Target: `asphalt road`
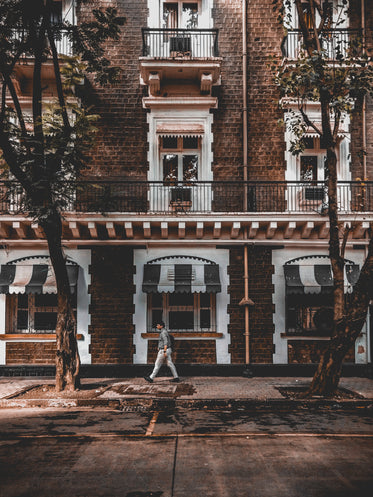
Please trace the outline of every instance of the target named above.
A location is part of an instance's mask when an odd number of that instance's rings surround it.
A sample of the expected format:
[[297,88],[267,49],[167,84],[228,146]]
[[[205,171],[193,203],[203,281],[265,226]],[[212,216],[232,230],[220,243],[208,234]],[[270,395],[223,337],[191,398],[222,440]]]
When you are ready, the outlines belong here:
[[122,412],[105,410],[5,409],[0,411],[0,497],[7,497],[98,497],[211,497],[371,497],[373,486],[373,414],[370,410],[343,412],[337,410],[280,412],[215,411],[178,409],[172,412]]

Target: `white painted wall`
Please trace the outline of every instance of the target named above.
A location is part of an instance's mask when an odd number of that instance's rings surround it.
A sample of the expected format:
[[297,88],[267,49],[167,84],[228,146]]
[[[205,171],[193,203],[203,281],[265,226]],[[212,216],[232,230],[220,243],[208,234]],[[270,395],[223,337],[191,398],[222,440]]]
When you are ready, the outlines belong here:
[[[186,255],[190,257],[196,256],[205,258],[219,264],[221,285],[221,292],[216,294],[216,325],[218,333],[223,333],[223,338],[216,340],[217,364],[229,364],[231,360],[228,348],[230,341],[230,336],[228,332],[229,316],[227,311],[229,302],[228,288],[229,280],[227,269],[229,262],[229,250],[222,249],[217,250],[214,246],[210,247],[193,248],[180,246],[175,248],[160,248],[134,249],[134,263],[136,267],[136,273],[134,276],[134,282],[136,289],[134,297],[135,312],[133,318],[135,329],[134,342],[136,349],[133,360],[135,364],[142,364],[147,363],[147,340],[141,337],[141,333],[146,332],[147,326],[147,295],[142,291],[143,271],[144,265],[155,258],[176,255]],[[200,338],[194,338],[196,341]]]
[[[274,321],[275,332],[274,335],[275,353],[273,355],[273,360],[274,364],[288,364],[288,359],[287,338],[281,338],[281,333],[285,333],[285,310],[285,280],[283,267],[286,262],[295,258],[313,255],[323,255],[328,256],[328,249],[317,248],[312,250],[312,247],[306,248],[295,247],[272,251],[272,263],[275,268],[275,272],[272,278],[273,286],[274,284],[273,302],[275,306]],[[367,354],[367,325],[365,324],[360,337],[356,340],[355,347],[355,351],[356,363],[362,364],[367,362],[368,357]],[[364,259],[364,250],[358,250],[346,249],[345,258],[350,260],[362,267]],[[359,352],[359,346],[363,346],[364,352]]]
[[[65,253],[68,258],[76,263],[80,266],[77,290],[77,333],[83,334],[83,340],[78,341],[79,352],[82,364],[91,364],[91,358],[89,353],[90,337],[88,333],[88,327],[90,323],[89,307],[90,301],[90,296],[88,293],[88,286],[90,283],[90,276],[88,271],[91,260],[91,254],[90,250],[65,249]],[[5,264],[10,261],[24,257],[30,257],[38,255],[48,256],[48,251],[39,249],[15,249],[11,250],[0,250],[0,264]],[[5,321],[5,295],[0,295],[0,334],[6,334]],[[5,364],[5,358],[6,342],[0,340],[0,364]]]

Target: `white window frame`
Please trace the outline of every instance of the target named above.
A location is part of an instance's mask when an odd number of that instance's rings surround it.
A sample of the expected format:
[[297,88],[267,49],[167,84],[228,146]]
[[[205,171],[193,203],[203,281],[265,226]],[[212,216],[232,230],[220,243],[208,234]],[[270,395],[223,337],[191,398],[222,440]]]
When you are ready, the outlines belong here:
[[170,148],[168,149],[163,147],[162,142],[164,137],[160,136],[159,139],[160,161],[159,163],[161,169],[159,173],[159,177],[163,179],[164,177],[164,158],[168,155],[173,155],[177,156],[178,160],[177,171],[177,178],[173,181],[181,182],[188,181],[184,180],[183,161],[183,157],[189,155],[193,155],[198,157],[197,180],[198,181],[200,177],[201,161],[201,144],[202,138],[198,137],[198,148],[183,148],[183,136],[177,136],[178,144],[177,148],[174,149]]

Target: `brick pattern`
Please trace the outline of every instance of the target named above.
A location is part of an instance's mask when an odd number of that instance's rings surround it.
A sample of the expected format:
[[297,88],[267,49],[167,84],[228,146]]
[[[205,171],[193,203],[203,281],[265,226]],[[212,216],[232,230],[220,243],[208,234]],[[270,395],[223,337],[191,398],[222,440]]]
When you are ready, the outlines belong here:
[[[282,115],[278,108],[278,91],[273,82],[273,75],[268,63],[268,55],[281,56],[280,48],[283,33],[273,13],[271,0],[252,0],[247,10],[247,49],[248,95],[248,118],[249,180],[284,180],[284,131],[277,126],[277,121]],[[243,94],[242,69],[242,0],[217,0],[213,12],[214,26],[219,29],[219,44],[220,54],[223,58],[222,69],[222,86],[218,89],[219,109],[215,111],[213,128],[214,136],[213,150],[214,154],[214,180],[240,179],[243,175],[242,128]]]
[[[114,85],[106,85],[101,87],[92,81],[90,92],[86,92],[88,103],[93,106],[93,112],[100,114],[99,131],[86,174],[93,177],[116,177],[146,180],[147,166],[147,135],[146,112],[142,107],[142,98],[146,89],[140,86],[138,60],[142,53],[142,35],[141,28],[147,26],[147,0],[116,0],[115,5],[119,15],[127,18],[119,40],[108,42],[106,46],[106,56],[112,64],[121,67],[122,71],[118,83]],[[93,4],[102,7],[113,6],[113,2],[97,1],[80,4],[79,19],[88,19]]]
[[214,118],[213,129],[214,141],[212,148],[214,155],[213,171],[215,180],[233,180],[242,178],[242,164],[243,160],[242,149],[242,31],[240,20],[242,16],[242,0],[216,0],[212,13],[215,28],[219,29],[219,52],[223,60],[221,70],[222,85],[214,88],[214,94],[218,96],[218,109],[214,111]]
[[[172,356],[173,361],[177,368],[177,364],[212,364],[216,363],[216,340],[176,340]],[[154,363],[158,352],[158,342],[153,340],[148,342],[148,363]]]
[[[288,363],[291,364],[318,363],[322,354],[326,349],[329,343],[325,341],[304,341],[300,340],[298,341],[288,341]],[[347,354],[343,362],[351,363],[355,363],[355,357],[354,348],[352,348]]]
[[[274,269],[271,263],[271,249],[260,247],[250,248],[248,252],[249,262],[249,295],[256,305],[250,308],[250,358],[252,363],[272,363],[273,345],[273,331],[274,333],[272,295],[273,291],[272,278]],[[230,350],[232,363],[245,363],[244,307],[238,305],[244,294],[243,265],[243,248],[235,248],[230,250],[230,263],[228,271],[230,278],[229,293],[231,298],[228,310],[230,317],[229,333],[231,334],[231,341]]]
[[272,0],[255,0],[248,3],[247,29],[248,57],[248,146],[249,154],[249,180],[285,180],[285,167],[284,154],[285,150],[284,129],[278,126],[278,119],[283,118],[283,112],[278,109],[279,92],[273,81],[273,74],[270,67],[268,56],[281,58],[281,44],[284,34],[273,12]]
[[55,365],[56,350],[56,346],[55,342],[18,342],[14,343],[6,343],[6,364],[9,365],[22,364],[45,365]]
[[132,316],[134,311],[133,296],[135,289],[133,282],[134,267],[133,262],[133,250],[125,247],[105,247],[92,249],[92,263],[90,267],[91,283],[89,290],[91,297],[90,313],[91,317],[91,324],[88,329],[91,336],[90,351],[92,355],[92,363],[116,364],[121,363],[132,363],[134,350],[133,339],[134,328]]

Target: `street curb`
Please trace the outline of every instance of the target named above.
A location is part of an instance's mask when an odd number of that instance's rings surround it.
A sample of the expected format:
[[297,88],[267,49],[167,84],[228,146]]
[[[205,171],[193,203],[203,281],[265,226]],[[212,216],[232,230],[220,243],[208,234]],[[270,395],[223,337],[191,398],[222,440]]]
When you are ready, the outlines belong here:
[[295,400],[271,398],[263,400],[261,399],[184,399],[162,398],[135,398],[125,399],[121,398],[111,399],[15,399],[4,399],[0,400],[0,409],[13,408],[107,408],[118,410],[151,410],[158,411],[171,410],[177,408],[206,409],[223,409],[268,410],[272,409],[281,410],[306,409],[314,409],[353,410],[358,409],[373,410],[373,399],[343,400],[315,399],[300,399]]

